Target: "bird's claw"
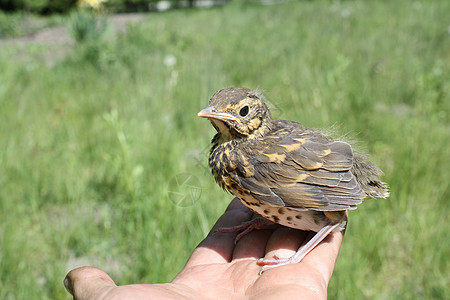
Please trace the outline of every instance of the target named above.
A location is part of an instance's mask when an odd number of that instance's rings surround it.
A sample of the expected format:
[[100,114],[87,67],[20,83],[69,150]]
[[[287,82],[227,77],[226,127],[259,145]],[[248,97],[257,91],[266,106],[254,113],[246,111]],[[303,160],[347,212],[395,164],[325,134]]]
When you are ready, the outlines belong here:
[[243,223],[239,225],[230,227],[223,227],[219,228],[213,232],[213,234],[222,233],[229,233],[241,231],[236,237],[234,243],[235,241],[235,244],[246,235],[255,230],[271,228],[272,226],[276,224],[262,217],[259,217]]
[[293,256],[288,258],[281,258],[277,255],[275,254],[272,259],[267,259],[261,258],[257,260],[257,264],[261,266],[262,266],[259,273],[260,275],[264,272],[271,269],[276,268],[280,266],[287,265],[298,262],[293,259]]

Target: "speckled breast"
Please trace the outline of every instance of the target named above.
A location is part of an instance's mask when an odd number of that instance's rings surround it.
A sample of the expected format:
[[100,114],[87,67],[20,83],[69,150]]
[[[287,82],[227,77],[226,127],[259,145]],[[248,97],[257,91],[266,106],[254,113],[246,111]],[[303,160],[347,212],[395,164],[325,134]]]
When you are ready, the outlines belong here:
[[226,143],[220,144],[214,147],[211,151],[209,158],[209,164],[211,168],[213,176],[218,184],[225,190],[229,190],[229,186],[237,183],[233,176],[234,175],[230,173],[236,169],[236,165],[232,162],[234,159],[234,155],[233,151],[234,143],[231,141]]

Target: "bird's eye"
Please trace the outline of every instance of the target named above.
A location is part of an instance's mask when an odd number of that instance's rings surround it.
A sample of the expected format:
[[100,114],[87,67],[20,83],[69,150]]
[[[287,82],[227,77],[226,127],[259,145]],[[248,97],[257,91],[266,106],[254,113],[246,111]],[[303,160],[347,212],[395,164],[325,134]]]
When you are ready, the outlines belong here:
[[239,113],[241,117],[245,117],[248,113],[249,111],[249,107],[250,106],[246,105],[240,109]]

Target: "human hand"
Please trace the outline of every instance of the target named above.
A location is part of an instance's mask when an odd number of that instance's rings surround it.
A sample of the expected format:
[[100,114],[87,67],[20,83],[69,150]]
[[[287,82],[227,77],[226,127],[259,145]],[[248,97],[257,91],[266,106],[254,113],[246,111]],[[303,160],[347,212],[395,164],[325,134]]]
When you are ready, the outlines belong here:
[[339,251],[343,236],[343,232],[333,232],[307,255],[300,263],[278,267],[267,271],[259,275],[260,268],[255,261],[261,257],[272,258],[275,253],[282,257],[288,257],[294,254],[302,243],[309,239],[308,232],[301,231],[279,226],[272,230],[256,230],[246,235],[235,244],[234,240],[237,233],[225,233],[211,234],[218,228],[235,226],[251,219],[254,214],[235,198],[225,212],[219,219],[207,237],[197,246],[183,269],[170,283],[158,284],[140,284],[120,286],[116,286],[114,282],[104,271],[91,267],[84,267],[75,269],[68,273],[64,281],[66,288],[77,300],[98,299],[138,299],[183,298],[193,299],[206,298],[223,299],[244,297],[249,298],[283,298],[326,299],[327,289]]

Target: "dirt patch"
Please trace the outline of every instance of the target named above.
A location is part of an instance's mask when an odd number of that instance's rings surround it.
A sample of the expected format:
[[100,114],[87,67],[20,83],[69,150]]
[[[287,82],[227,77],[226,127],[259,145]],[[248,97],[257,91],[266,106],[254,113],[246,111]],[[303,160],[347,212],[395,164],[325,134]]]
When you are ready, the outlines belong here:
[[[7,38],[0,39],[0,47],[6,45],[15,45],[26,48],[30,45],[41,45],[45,46],[47,50],[45,51],[44,58],[47,65],[52,65],[57,60],[64,57],[67,52],[75,43],[73,39],[70,35],[66,27],[62,26],[56,26],[54,27],[46,28],[34,34],[21,37]],[[108,16],[108,23],[111,27],[112,32],[115,34],[126,31],[127,25],[131,23],[137,23],[144,19],[148,15],[143,13],[134,13],[130,14],[119,14]]]

